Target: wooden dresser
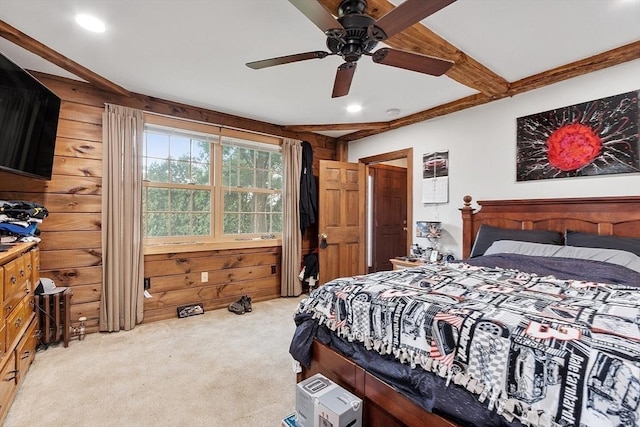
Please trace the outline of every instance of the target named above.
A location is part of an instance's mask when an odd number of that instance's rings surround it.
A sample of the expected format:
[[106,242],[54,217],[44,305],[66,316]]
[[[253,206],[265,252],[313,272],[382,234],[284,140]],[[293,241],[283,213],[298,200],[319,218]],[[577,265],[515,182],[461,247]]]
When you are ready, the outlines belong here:
[[35,243],[10,244],[8,250],[0,253],[0,306],[3,314],[0,318],[0,425],[2,424],[16,393],[18,387],[22,381],[34,359],[37,342],[37,321],[34,311],[34,290],[39,280],[40,253]]

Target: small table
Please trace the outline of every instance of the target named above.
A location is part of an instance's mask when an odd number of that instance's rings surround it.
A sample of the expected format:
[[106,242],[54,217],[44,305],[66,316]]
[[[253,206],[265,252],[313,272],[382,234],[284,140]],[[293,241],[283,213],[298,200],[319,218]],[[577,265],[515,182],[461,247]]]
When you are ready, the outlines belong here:
[[416,258],[391,258],[390,261],[393,266],[393,270],[395,270],[413,267],[418,267],[425,264]]

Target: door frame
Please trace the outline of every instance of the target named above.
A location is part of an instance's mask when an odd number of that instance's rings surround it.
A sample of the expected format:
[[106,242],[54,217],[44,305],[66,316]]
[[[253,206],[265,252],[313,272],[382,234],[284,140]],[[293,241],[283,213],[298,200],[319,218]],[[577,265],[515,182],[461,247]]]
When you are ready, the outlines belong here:
[[[365,157],[358,159],[358,162],[364,163],[367,168],[366,174],[368,177],[369,173],[368,166],[374,164],[395,160],[406,159],[407,165],[407,232],[406,253],[409,254],[412,241],[413,225],[413,148],[409,148],[391,152]],[[368,202],[367,202],[365,210],[368,210]],[[368,193],[368,182],[367,184],[366,190]],[[366,244],[369,245],[370,241]]]

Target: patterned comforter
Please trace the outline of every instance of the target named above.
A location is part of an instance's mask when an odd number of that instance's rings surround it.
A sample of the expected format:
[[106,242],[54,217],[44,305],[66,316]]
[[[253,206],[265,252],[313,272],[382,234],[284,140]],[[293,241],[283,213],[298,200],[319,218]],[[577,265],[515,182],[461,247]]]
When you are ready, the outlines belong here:
[[539,276],[510,269],[478,267],[463,263],[450,263],[337,279],[317,289],[299,305],[298,314],[309,314],[343,338],[361,343],[368,349],[393,356],[398,360],[434,373],[446,379],[449,386],[456,384],[467,389],[481,402],[507,419],[533,425],[640,426],[640,287],[558,279],[552,276]]

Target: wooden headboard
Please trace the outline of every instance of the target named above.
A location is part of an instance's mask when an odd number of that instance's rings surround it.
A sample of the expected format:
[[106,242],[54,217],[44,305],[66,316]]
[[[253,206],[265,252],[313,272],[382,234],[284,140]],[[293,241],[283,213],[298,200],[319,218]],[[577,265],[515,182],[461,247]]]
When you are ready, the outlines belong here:
[[463,259],[468,258],[480,225],[485,224],[504,228],[530,230],[552,230],[562,232],[569,230],[605,235],[613,235],[627,237],[640,237],[640,196],[587,198],[496,200],[478,201],[479,209],[471,208],[471,196],[464,196],[464,205],[461,209],[463,225]]

